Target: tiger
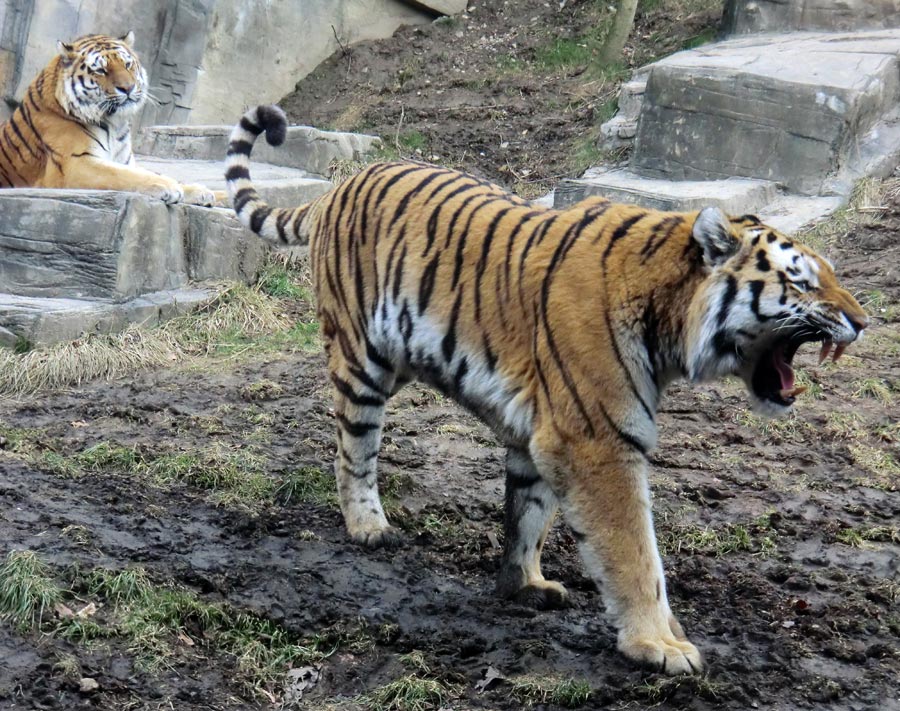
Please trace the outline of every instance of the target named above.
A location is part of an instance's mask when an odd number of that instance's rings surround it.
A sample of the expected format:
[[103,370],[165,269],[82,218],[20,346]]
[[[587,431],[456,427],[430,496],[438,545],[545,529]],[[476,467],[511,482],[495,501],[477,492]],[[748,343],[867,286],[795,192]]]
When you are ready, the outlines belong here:
[[695,212],[665,212],[594,197],[562,210],[532,204],[494,184],[450,169],[417,162],[376,162],[313,201],[292,209],[273,209],[260,198],[249,175],[249,155],[260,133],[274,146],[285,139],[286,116],[277,106],[261,106],[248,111],[231,132],[226,161],[226,185],[239,221],[269,243],[282,246],[308,245],[317,307],[333,391],[337,437],[335,470],[340,506],[351,539],[370,547],[396,545],[400,537],[386,518],[378,492],[376,472],[386,401],[414,378],[435,387],[481,418],[506,447],[504,544],[497,586],[498,594],[545,609],[565,606],[568,594],[562,585],[541,575],[541,553],[558,509],[571,532],[587,572],[597,583],[617,633],[617,648],[628,658],[673,675],[700,672],[705,664],[670,608],[652,517],[648,455],[657,442],[656,417],[664,388],[679,377],[696,382],[733,374],[743,380],[756,407],[770,415],[789,413],[801,391],[791,364],[801,344],[821,342],[820,356],[838,358],[869,324],[863,308],[838,282],[833,265],[811,249],[749,215],[730,217],[714,205]]
[[182,184],[175,180],[138,167],[133,154],[130,122],[148,98],[148,75],[133,49],[134,33],[130,31],[120,39],[104,35],[87,35],[69,43],[58,42],[56,55],[30,85],[9,120],[0,127],[0,188],[21,188],[25,187],[118,190],[142,193],[171,205],[180,202],[208,206],[215,204],[217,195],[202,185]]

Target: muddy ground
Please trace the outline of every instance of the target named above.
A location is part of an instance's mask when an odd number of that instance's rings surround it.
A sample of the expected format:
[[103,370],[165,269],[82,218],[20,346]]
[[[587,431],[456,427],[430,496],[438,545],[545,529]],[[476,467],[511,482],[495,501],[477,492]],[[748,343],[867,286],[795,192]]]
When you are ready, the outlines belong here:
[[[596,589],[583,575],[569,531],[557,523],[544,552],[544,571],[573,592],[570,610],[541,612],[495,599],[492,590],[500,553],[503,453],[489,432],[452,403],[423,388],[410,386],[392,401],[381,462],[382,480],[389,482],[391,518],[407,532],[399,552],[368,552],[347,541],[338,512],[329,496],[265,497],[197,477],[160,483],[122,459],[89,459],[102,442],[129,449],[145,462],[184,452],[227,452],[277,485],[293,472],[329,472],[333,455],[333,426],[321,352],[240,352],[59,393],[5,401],[0,406],[0,535],[3,551],[32,550],[46,563],[72,610],[94,602],[96,620],[113,626],[113,601],[85,586],[84,570],[144,568],[153,584],[177,586],[201,600],[251,614],[298,641],[318,645],[323,654],[308,665],[320,673],[299,708],[393,708],[370,694],[407,675],[440,683],[444,700],[421,708],[518,709],[554,684],[547,677],[587,682],[593,693],[587,702],[560,696],[556,701],[586,708],[741,709],[900,709],[900,514],[897,401],[900,396],[900,210],[866,227],[855,227],[828,251],[851,288],[870,304],[874,325],[838,365],[816,366],[811,346],[800,358],[809,388],[791,419],[767,422],[750,415],[738,383],[673,388],[660,415],[661,443],[653,457],[655,509],[673,607],[708,661],[709,672],[699,679],[672,680],[634,667],[619,656]],[[282,708],[284,677],[248,688],[239,657],[189,618],[164,638],[165,662],[148,668],[140,642],[120,631],[85,643],[62,639],[59,611],[47,610],[40,633],[0,622],[0,709],[205,709]],[[83,676],[97,681],[96,690],[79,691]]]

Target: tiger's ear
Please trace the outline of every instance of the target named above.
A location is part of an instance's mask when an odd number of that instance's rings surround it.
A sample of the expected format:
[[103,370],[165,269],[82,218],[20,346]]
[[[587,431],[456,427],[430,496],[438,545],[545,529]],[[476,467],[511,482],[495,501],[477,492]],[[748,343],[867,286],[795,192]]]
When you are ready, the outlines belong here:
[[133,47],[134,42],[135,38],[134,30],[129,30],[125,35],[118,39],[122,42],[129,47]]
[[741,243],[739,237],[732,232],[730,220],[718,207],[706,207],[698,214],[692,229],[692,236],[702,250],[705,263],[712,268],[718,266],[726,261],[739,250]]
[[70,44],[57,40],[57,50],[60,56],[66,59],[70,59],[74,53],[74,46]]

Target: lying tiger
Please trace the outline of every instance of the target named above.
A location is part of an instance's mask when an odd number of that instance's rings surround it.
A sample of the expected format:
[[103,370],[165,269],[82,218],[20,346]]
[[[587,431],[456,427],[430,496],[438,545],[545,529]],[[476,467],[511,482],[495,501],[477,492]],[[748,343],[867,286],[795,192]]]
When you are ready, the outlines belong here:
[[534,206],[486,182],[449,169],[403,162],[374,164],[309,204],[292,209],[272,209],[261,200],[250,179],[248,160],[254,140],[264,131],[271,145],[284,141],[286,120],[277,106],[248,111],[231,135],[225,179],[241,223],[274,245],[310,244],[313,276],[334,393],[338,435],[336,471],[341,507],[351,538],[369,546],[393,545],[399,536],[386,520],[377,490],[376,469],[386,400],[412,378],[430,383],[480,416],[507,446],[505,546],[498,588],[501,594],[549,607],[564,603],[567,593],[559,583],[543,579],[540,564],[542,546],[558,506],[573,532],[588,572],[598,582],[618,631],[618,647],[626,656],[675,674],[701,671],[703,662],[670,609],[652,521],[647,455],[657,442],[656,415],[663,389],[677,377],[700,381],[730,374],[741,376],[757,406],[771,414],[787,413],[800,392],[790,363],[801,344],[819,340],[824,357],[833,347],[835,360],[868,324],[863,308],[839,284],[828,261],[751,216],[728,217],[715,207],[688,213],[668,213],[591,198],[563,211]]
[[59,42],[57,54],[28,88],[23,99],[9,120],[0,127],[0,188],[30,187],[115,190],[140,192],[170,204],[182,202],[210,206],[217,200],[214,193],[201,185],[182,185],[175,180],[136,166],[132,148],[130,122],[147,98],[147,75],[132,47],[135,36],[130,32],[120,39],[102,35],[85,36],[69,44]]

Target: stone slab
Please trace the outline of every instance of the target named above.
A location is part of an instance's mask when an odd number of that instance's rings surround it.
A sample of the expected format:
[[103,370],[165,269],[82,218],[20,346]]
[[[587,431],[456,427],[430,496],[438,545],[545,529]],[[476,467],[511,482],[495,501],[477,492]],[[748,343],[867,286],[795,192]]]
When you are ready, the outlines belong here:
[[418,9],[431,13],[439,15],[452,15],[461,13],[466,11],[469,0],[403,0],[407,4]]
[[590,196],[601,196],[617,202],[636,204],[655,209],[671,211],[691,211],[714,205],[731,214],[740,214],[757,211],[775,198],[778,193],[777,186],[770,182],[737,178],[715,181],[670,181],[643,177],[626,170],[615,170],[591,169],[580,180],[563,180],[554,192],[554,208],[564,208]]
[[[254,147],[252,158],[253,166],[257,162],[300,169],[315,177],[328,176],[330,163],[336,160],[359,160],[371,154],[382,143],[379,137],[351,133],[322,131],[311,127],[293,126],[288,129],[286,141],[282,146],[274,148],[266,144],[264,139],[258,140]],[[135,146],[135,153],[170,159],[187,160],[224,161],[232,126],[155,126],[143,130],[137,138]]]
[[817,30],[834,31],[850,31],[864,29],[895,28],[900,27],[900,0],[726,0],[723,14],[722,29],[727,35],[769,32],[811,31]]
[[119,332],[133,323],[151,327],[180,314],[187,313],[207,301],[212,294],[208,289],[188,288],[149,293],[123,302],[86,299],[26,297],[0,293],[0,329],[13,333],[17,342],[20,337],[31,344],[43,345],[74,340],[88,334],[109,334]]
[[900,101],[900,29],[846,34],[820,34],[766,35],[743,38],[675,54],[651,66],[631,162],[632,170],[648,176],[681,180],[705,180],[737,176],[774,181],[803,194],[821,194],[848,161],[854,143]]
[[230,210],[181,205],[169,206],[138,194],[108,191],[72,191],[23,189],[0,191],[0,213],[5,217],[0,224],[0,292],[29,297],[125,300],[147,293],[181,288],[192,280],[254,280],[268,251],[264,243],[243,230]]
[[[274,207],[290,207],[307,202],[329,191],[333,186],[331,182],[311,175],[303,170],[253,161],[251,165],[251,175],[260,195]],[[183,183],[200,183],[215,191],[222,191],[226,189],[223,160],[180,160],[137,155],[136,159],[139,165],[149,170],[169,176]]]

